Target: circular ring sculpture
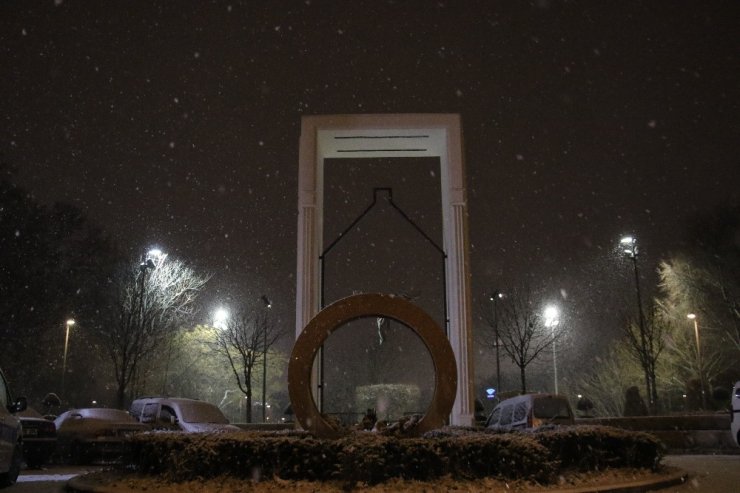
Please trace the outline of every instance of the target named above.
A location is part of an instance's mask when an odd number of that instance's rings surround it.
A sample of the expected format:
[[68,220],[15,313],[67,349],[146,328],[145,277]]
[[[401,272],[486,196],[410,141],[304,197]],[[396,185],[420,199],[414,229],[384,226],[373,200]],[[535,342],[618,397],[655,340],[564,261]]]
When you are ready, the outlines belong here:
[[410,433],[419,434],[443,426],[452,409],[456,393],[457,381],[457,372],[454,354],[445,334],[431,317],[420,308],[404,298],[386,294],[366,293],[352,296],[339,300],[325,308],[312,319],[298,337],[291,354],[288,370],[288,382],[291,404],[296,418],[302,427],[318,437],[331,438],[342,436],[344,432],[331,425],[318,410],[311,389],[311,382],[313,363],[317,353],[328,337],[345,323],[363,317],[384,317],[403,323],[414,331],[429,351],[434,368],[434,390],[431,403],[425,414]]

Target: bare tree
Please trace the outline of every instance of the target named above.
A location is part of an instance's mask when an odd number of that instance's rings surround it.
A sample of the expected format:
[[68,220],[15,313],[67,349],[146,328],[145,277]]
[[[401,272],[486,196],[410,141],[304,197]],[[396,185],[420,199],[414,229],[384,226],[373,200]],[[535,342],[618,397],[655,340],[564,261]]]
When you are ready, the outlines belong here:
[[640,364],[647,380],[647,387],[650,394],[648,398],[650,402],[650,411],[654,413],[658,410],[658,396],[656,382],[656,369],[658,361],[665,346],[665,336],[669,328],[668,322],[662,309],[656,303],[645,317],[642,329],[638,323],[630,319],[623,325],[629,351]]
[[152,259],[148,258],[143,262],[131,261],[122,266],[113,281],[112,305],[116,308],[109,323],[101,326],[100,335],[113,365],[117,387],[116,396],[117,406],[123,409],[126,399],[126,393],[130,388],[143,361],[155,354],[178,327],[192,316],[195,308],[194,302],[210,276],[198,274],[180,260],[169,258]]
[[520,370],[521,392],[525,394],[527,390],[526,379],[526,368],[557,341],[562,338],[564,332],[562,323],[556,326],[546,326],[544,316],[533,302],[531,289],[527,287],[522,287],[512,291],[501,303],[501,308],[498,323],[498,333],[503,350]]
[[692,380],[700,382],[702,400],[701,405],[706,408],[707,398],[711,393],[712,381],[735,366],[740,345],[735,325],[729,317],[720,283],[716,283],[709,271],[698,267],[691,257],[677,254],[659,264],[661,297],[658,301],[671,325],[672,329],[666,337],[666,360],[671,369],[667,384],[673,389],[686,392]]
[[255,310],[243,305],[237,313],[229,317],[217,331],[215,341],[212,345],[213,350],[227,359],[235,377],[239,389],[244,395],[246,399],[246,421],[252,423],[253,380],[259,363],[266,357],[268,352],[284,334],[271,322],[267,313],[263,310]]
[[702,358],[699,352],[699,348],[696,343],[694,330],[690,327],[692,322],[684,317],[680,318],[676,317],[672,330],[666,336],[666,351],[663,360],[670,369],[667,375],[666,385],[674,389],[679,390],[686,393],[692,380],[700,382],[701,391],[700,403],[703,409],[707,409],[707,399],[711,393],[711,382],[724,372],[732,368],[732,360],[719,357],[719,353],[712,353],[718,357]]
[[723,273],[721,266],[715,266],[686,255],[676,254],[659,264],[660,286],[665,303],[685,312],[675,314],[682,317],[687,313],[701,313],[703,325],[715,328],[720,338],[719,344],[724,352],[728,352],[731,359],[735,360],[740,352],[740,298],[732,294],[740,291],[737,279]]
[[700,294],[699,299],[691,299],[693,303],[702,303],[706,306],[692,310],[704,312],[705,323],[717,328],[724,338],[723,345],[734,344],[735,353],[731,356],[736,362],[740,348],[740,248],[738,248],[738,235],[740,231],[740,205],[723,204],[696,218],[689,231],[689,259],[701,275],[695,283],[695,294]]
[[624,397],[626,389],[634,385],[634,381],[639,381],[642,377],[642,369],[629,351],[628,344],[616,344],[605,353],[594,358],[591,371],[585,372],[579,372],[577,379],[577,389],[594,404],[594,410],[598,416],[622,416],[624,409]]

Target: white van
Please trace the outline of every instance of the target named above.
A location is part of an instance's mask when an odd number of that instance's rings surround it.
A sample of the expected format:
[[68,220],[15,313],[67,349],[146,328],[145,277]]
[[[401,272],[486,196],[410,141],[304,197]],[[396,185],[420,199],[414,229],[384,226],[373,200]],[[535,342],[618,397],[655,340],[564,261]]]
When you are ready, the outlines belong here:
[[732,436],[738,446],[740,446],[740,381],[735,383],[732,393],[731,400],[731,430]]
[[218,432],[241,431],[237,426],[230,424],[219,408],[209,402],[185,398],[155,397],[145,397],[134,400],[129,411],[132,416],[142,423],[148,424],[155,429],[179,430],[190,433],[205,432]]
[[22,430],[20,420],[13,414],[26,409],[26,402],[24,398],[14,400],[4,375],[0,369],[0,487],[10,486],[15,483],[19,474],[23,458],[22,453]]
[[537,394],[526,394],[510,398],[503,401],[496,406],[486,422],[486,427],[494,430],[507,431],[529,429],[535,429],[547,424],[562,425],[571,425],[575,423],[574,414],[566,397],[560,395],[536,393]]

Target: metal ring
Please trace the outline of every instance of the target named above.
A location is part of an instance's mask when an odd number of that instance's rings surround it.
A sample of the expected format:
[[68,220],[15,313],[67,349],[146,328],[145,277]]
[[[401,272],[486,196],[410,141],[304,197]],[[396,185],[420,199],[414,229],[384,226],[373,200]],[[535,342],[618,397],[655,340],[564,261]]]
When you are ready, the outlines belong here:
[[302,427],[318,437],[328,438],[341,436],[343,432],[332,426],[319,412],[311,390],[311,379],[314,360],[319,350],[329,336],[343,325],[355,319],[367,317],[386,317],[402,323],[414,331],[428,350],[434,367],[434,390],[430,405],[422,419],[412,430],[412,434],[419,434],[443,426],[452,409],[456,394],[457,372],[454,354],[445,334],[431,317],[420,308],[404,298],[381,293],[367,293],[352,296],[339,300],[325,308],[312,319],[298,337],[291,354],[288,369],[288,384],[291,403],[295,416]]

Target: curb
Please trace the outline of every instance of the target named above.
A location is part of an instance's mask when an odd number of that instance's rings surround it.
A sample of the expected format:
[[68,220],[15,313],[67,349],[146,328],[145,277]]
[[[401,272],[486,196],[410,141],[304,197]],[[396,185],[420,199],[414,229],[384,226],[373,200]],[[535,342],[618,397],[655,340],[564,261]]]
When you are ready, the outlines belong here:
[[616,484],[596,486],[589,486],[560,489],[553,489],[543,490],[543,492],[550,493],[642,493],[648,491],[658,490],[678,485],[684,484],[688,478],[688,474],[684,471],[679,470],[666,476],[654,479],[625,482]]
[[[656,479],[633,481],[607,485],[578,487],[561,489],[551,489],[541,490],[542,492],[551,493],[642,493],[648,491],[658,490],[678,485],[684,484],[688,479],[688,475],[685,471],[677,470],[677,471]],[[71,493],[119,493],[123,491],[132,491],[128,489],[125,490],[121,487],[106,486],[94,484],[87,480],[87,476],[94,473],[77,476],[69,480],[66,485],[65,491]],[[531,493],[535,493],[534,489]]]

